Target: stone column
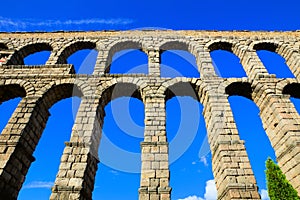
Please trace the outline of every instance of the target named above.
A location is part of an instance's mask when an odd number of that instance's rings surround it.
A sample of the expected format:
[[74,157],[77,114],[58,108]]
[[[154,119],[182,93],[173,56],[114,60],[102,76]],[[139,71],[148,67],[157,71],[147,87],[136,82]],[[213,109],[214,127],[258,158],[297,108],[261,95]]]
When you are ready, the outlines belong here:
[[16,199],[24,181],[29,168],[31,164],[35,159],[32,155],[38,142],[49,115],[49,113],[47,109],[41,105],[36,104],[38,98],[32,97],[24,97],[19,104],[2,133],[0,136],[0,197],[4,199]]
[[208,138],[212,154],[212,160],[213,172],[218,193],[218,199],[222,200],[243,199],[260,199],[260,196],[257,190],[256,181],[250,165],[247,153],[244,145],[244,141],[240,139],[236,127],[230,107],[227,99],[227,95],[223,94],[218,94],[213,89],[209,89],[204,95],[200,95],[201,101],[204,106],[203,112],[206,123]]
[[99,118],[97,112],[99,100],[92,98],[84,97],[81,103],[72,132],[70,142],[66,142],[66,146],[62,156],[58,174],[57,175],[50,199],[55,200],[74,200],[72,199],[88,200],[92,200],[92,192],[94,188],[95,175],[97,170],[97,164],[99,163],[98,156],[98,150],[101,134],[102,121]]
[[62,62],[58,60],[58,50],[53,50],[50,55],[48,59],[49,60],[47,60],[45,65],[49,65],[62,64],[68,64],[66,63],[62,63]]
[[239,57],[240,58],[240,62],[242,65],[243,66],[248,78],[251,80],[253,80],[257,78],[268,77],[270,77],[270,75],[263,64],[258,56],[256,51],[254,50],[250,50],[245,47],[241,46],[235,46],[233,49],[233,53]]
[[158,49],[152,49],[150,50],[146,50],[148,57],[148,74],[151,76],[160,77],[160,64],[161,60],[160,55],[160,50]]
[[[98,53],[95,68],[94,66],[94,70],[93,75],[104,75],[105,73],[109,73],[110,67],[112,60],[112,58],[108,58],[109,56],[109,51],[103,50],[99,50]],[[109,60],[106,60],[107,59]]]
[[289,95],[280,95],[269,93],[269,94],[265,91],[260,93],[256,95],[255,101],[260,109],[260,113],[264,127],[274,150],[276,155],[278,164],[285,175],[294,188],[298,191],[298,194],[300,194],[300,139],[300,119],[299,115],[295,109],[289,98]]
[[215,69],[213,65],[211,57],[209,52],[207,48],[207,51],[199,52],[197,52],[197,56],[196,59],[197,65],[199,69],[198,70],[200,73],[201,78],[208,77],[217,77],[216,72],[215,74]]
[[144,141],[141,145],[142,151],[142,163],[141,180],[139,192],[139,200],[170,200],[170,195],[171,189],[169,186],[169,174],[168,151],[168,145],[166,137],[165,124],[165,96],[148,96],[144,98],[145,106],[145,136]]

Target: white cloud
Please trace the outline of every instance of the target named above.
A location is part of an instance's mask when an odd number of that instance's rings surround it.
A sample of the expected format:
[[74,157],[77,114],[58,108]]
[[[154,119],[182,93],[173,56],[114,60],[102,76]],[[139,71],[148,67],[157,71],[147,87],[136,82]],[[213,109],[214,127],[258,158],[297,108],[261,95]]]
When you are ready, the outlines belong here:
[[41,26],[45,26],[62,25],[84,25],[95,24],[114,25],[124,25],[132,23],[134,21],[127,19],[83,19],[81,20],[68,20],[64,21],[56,20],[51,20],[40,22],[27,23],[30,25]]
[[216,187],[215,182],[214,180],[208,180],[206,183],[205,192],[204,196],[205,200],[216,200],[217,198],[217,191]]
[[177,199],[180,200],[217,200],[217,192],[214,180],[208,180],[206,183],[204,198],[195,196],[196,195],[185,197],[187,198],[181,199]]
[[13,19],[0,17],[0,29],[11,29],[22,30],[28,28],[38,28],[61,27],[73,25],[108,25],[112,26],[113,25],[125,25],[132,24],[134,21],[131,19],[118,18],[106,19],[101,19],[97,18],[91,19],[67,20],[51,20],[29,19]]
[[268,195],[268,191],[264,189],[263,188],[260,192],[261,194],[261,199],[264,200],[270,200],[269,196]]
[[198,197],[194,195],[195,196],[190,196],[183,199],[177,199],[180,200],[205,200],[203,198],[199,197]]
[[195,165],[197,163],[194,161],[193,160],[192,165]]
[[22,188],[27,189],[32,189],[43,188],[47,189],[52,187],[54,184],[53,182],[39,181],[34,181],[30,183],[29,183]]

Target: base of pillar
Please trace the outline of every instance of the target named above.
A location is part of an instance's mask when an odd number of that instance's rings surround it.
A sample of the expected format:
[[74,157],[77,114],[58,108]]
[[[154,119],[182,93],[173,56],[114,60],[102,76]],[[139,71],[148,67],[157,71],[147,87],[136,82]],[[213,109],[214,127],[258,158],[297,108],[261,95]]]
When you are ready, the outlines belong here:
[[90,198],[85,198],[81,193],[83,189],[76,189],[73,187],[63,186],[65,187],[59,186],[54,186],[52,189],[52,193],[50,197],[50,200],[83,200],[92,199]]
[[162,187],[154,188],[143,187],[139,188],[139,200],[170,200],[171,188],[172,187]]
[[218,195],[218,200],[224,200],[241,199],[245,199],[260,200],[261,198],[258,192],[258,188],[255,185],[251,184],[243,184],[238,183],[234,184],[228,184],[225,189],[222,193]]

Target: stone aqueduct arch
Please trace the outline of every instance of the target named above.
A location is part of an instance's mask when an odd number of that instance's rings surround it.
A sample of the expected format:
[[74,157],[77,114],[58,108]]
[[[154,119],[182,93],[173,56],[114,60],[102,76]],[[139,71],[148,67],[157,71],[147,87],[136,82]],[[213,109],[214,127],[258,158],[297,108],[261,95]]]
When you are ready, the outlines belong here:
[[[113,98],[120,96],[133,96],[142,100],[145,105],[145,127],[144,140],[141,145],[142,159],[142,167],[139,194],[139,200],[170,200],[168,153],[168,144],[165,127],[165,102],[173,95],[191,95],[180,89],[190,85],[196,95],[196,99],[203,104],[207,130],[212,156],[213,172],[218,192],[218,199],[260,199],[257,186],[243,142],[239,136],[227,98],[231,95],[241,95],[254,101],[259,108],[264,127],[276,154],[278,163],[290,182],[300,195],[300,118],[289,98],[291,96],[300,98],[300,53],[299,44],[300,32],[232,32],[186,31],[131,31],[119,32],[108,31],[104,32],[68,32],[46,33],[0,33],[0,55],[2,62],[0,69],[0,103],[15,97],[22,97],[21,101],[0,136],[0,198],[16,199],[23,183],[30,165],[34,160],[33,153],[47,121],[49,114],[48,110],[56,101],[73,96],[80,96],[82,101],[78,112],[85,114],[77,115],[70,140],[66,144],[61,160],[60,166],[50,199],[91,199],[98,162],[98,148],[101,137],[101,129],[104,117],[103,108]],[[173,79],[160,77],[160,56],[162,51],[171,49],[186,50],[195,56],[201,77],[195,78],[178,77]],[[139,49],[148,55],[149,74],[145,75],[134,74],[128,75],[108,74],[112,56],[118,51],[132,48]],[[224,79],[216,75],[209,52],[218,49],[228,50],[239,57],[247,76],[243,78],[230,78]],[[255,52],[262,49],[273,51],[285,58],[286,62],[296,78],[280,79],[274,75],[269,74]],[[74,74],[73,66],[65,63],[69,55],[81,49],[97,49],[98,55],[93,75]],[[27,55],[43,50],[51,50],[51,54],[46,64],[41,66],[24,66],[24,59]],[[150,164],[154,162],[160,163],[159,167]]]

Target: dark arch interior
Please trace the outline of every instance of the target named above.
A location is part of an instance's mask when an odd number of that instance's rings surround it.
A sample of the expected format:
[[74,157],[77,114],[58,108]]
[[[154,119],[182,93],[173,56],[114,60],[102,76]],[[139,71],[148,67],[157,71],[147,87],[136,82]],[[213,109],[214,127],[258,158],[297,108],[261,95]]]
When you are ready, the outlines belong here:
[[63,84],[54,86],[46,92],[43,96],[40,101],[41,102],[46,106],[46,110],[47,109],[51,108],[54,104],[63,99],[76,96],[78,97],[82,97],[83,95],[82,91],[80,89],[77,85],[70,83],[67,83]]
[[46,43],[37,43],[35,44],[31,44],[26,46],[22,48],[11,57],[11,59],[6,63],[9,64],[15,64],[24,65],[24,60],[27,56],[40,52],[47,52],[48,58],[47,56],[43,56],[47,58],[45,58],[41,59],[44,61],[39,60],[38,63],[39,65],[42,61],[44,65],[46,59],[47,62],[51,51],[53,50],[50,44]]
[[24,58],[29,55],[40,51],[51,51],[53,50],[50,44],[44,43],[38,43],[34,44],[28,45],[23,48],[19,51],[19,55],[20,55]]
[[299,98],[300,98],[300,84],[298,83],[292,83],[287,85],[283,88],[283,92],[281,93],[286,94],[288,94],[292,96],[290,97]]
[[6,44],[2,43],[0,43],[0,50],[7,50],[8,48]]
[[87,49],[91,49],[89,50],[96,49],[96,44],[92,42],[84,41],[86,42],[77,42],[70,45],[64,49],[59,58],[58,63],[61,64],[67,64],[67,60],[71,55],[80,50]]
[[207,48],[211,51],[219,50],[223,50],[227,51],[232,52],[232,46],[234,46],[230,43],[226,42],[217,42],[212,44]]
[[166,101],[167,101],[172,98],[176,96],[188,96],[196,100],[197,101],[199,101],[198,96],[195,89],[196,89],[195,85],[193,85],[189,83],[181,82],[182,83],[177,83],[168,87],[165,93],[166,97]]
[[165,51],[174,49],[186,51],[189,51],[188,46],[188,44],[176,41],[170,41],[172,42],[168,42],[162,45],[160,48],[162,51]]
[[19,85],[15,84],[10,84],[12,85],[1,85],[0,88],[0,104],[5,101],[18,97],[24,97],[26,96],[26,92],[24,88]]
[[282,93],[285,94],[286,94],[290,95],[290,99],[298,113],[299,115],[300,113],[300,84],[298,83],[291,83],[293,84],[289,84],[285,86]]
[[106,105],[109,101],[110,101],[120,97],[125,97],[123,96],[138,98],[136,99],[142,100],[141,95],[138,89],[138,86],[134,84],[130,83],[117,83],[104,91],[101,102],[105,102]]
[[257,51],[260,50],[267,50],[272,52],[276,52],[276,50],[278,47],[278,45],[273,43],[257,43],[259,44],[255,44],[253,47],[253,49]]
[[226,94],[228,94],[230,96],[242,96],[247,98],[251,100],[252,100],[252,90],[251,85],[250,83],[242,82],[236,82],[227,86],[225,89]]

